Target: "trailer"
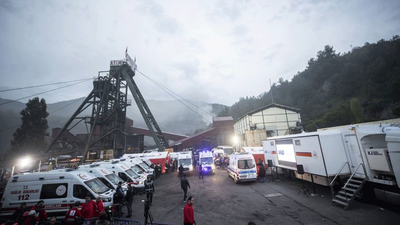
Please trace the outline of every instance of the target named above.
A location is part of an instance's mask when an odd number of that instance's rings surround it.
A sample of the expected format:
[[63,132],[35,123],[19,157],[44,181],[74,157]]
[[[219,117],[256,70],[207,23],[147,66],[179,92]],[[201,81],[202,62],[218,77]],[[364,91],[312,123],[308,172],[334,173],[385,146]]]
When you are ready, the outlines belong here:
[[[343,205],[346,210],[356,197],[375,197],[381,200],[400,205],[400,127],[389,124],[369,124],[367,125],[353,125],[320,131],[268,138],[262,142],[266,160],[269,160],[287,176],[292,176],[325,186],[331,186],[333,202]],[[341,187],[339,191],[334,190],[335,184]]]

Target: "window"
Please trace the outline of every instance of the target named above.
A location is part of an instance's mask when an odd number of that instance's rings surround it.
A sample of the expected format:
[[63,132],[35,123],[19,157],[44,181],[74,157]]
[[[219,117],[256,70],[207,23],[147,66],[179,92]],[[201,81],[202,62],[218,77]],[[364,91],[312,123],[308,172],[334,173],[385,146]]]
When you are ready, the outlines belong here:
[[248,159],[244,160],[239,160],[238,163],[238,168],[241,169],[250,169],[255,167],[255,166],[252,161],[251,159]]
[[108,182],[105,178],[99,177],[98,178],[99,180],[109,188],[111,189],[115,189],[114,188],[110,183],[111,182]]
[[[86,193],[90,193],[87,188],[86,188],[82,185],[74,185],[73,188],[73,197],[81,199],[85,199]],[[94,199],[94,196],[91,196],[92,199]]]
[[55,184],[44,184],[42,185],[42,189],[40,195],[40,199],[62,198],[66,198],[67,197],[68,189],[68,184],[66,183],[59,183]]
[[128,176],[123,172],[119,172],[118,175],[123,181],[127,181],[128,180]]

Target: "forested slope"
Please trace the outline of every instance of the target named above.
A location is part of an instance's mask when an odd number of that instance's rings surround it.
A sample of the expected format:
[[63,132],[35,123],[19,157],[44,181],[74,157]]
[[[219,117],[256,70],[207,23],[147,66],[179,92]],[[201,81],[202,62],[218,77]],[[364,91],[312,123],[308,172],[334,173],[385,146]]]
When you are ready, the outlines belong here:
[[371,121],[396,118],[400,117],[400,38],[396,35],[390,40],[381,40],[374,44],[366,43],[361,47],[354,47],[351,52],[343,53],[336,53],[333,46],[325,46],[324,50],[318,52],[316,57],[309,60],[306,69],[295,75],[291,81],[280,79],[278,83],[273,84],[270,91],[257,96],[242,98],[228,109],[224,111],[219,115],[232,115],[236,120],[250,111],[272,103],[271,92],[275,103],[301,109],[301,114],[303,126],[307,132],[319,128]]

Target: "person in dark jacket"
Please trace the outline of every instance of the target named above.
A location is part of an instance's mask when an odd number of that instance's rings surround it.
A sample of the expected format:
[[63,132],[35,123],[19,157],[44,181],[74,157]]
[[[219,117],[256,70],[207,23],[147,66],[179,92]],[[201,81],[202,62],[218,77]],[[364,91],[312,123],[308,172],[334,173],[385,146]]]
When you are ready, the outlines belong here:
[[115,211],[115,217],[120,218],[122,215],[122,207],[124,200],[124,192],[122,188],[122,182],[119,182],[115,192],[113,196],[113,200],[115,205],[116,210]]
[[151,180],[151,176],[148,176],[144,183],[145,187],[146,196],[146,200],[149,202],[149,206],[153,205],[152,204],[153,193],[155,192],[154,182]]
[[183,202],[185,202],[187,197],[187,191],[189,186],[190,189],[190,185],[188,180],[187,179],[186,175],[185,173],[181,179],[181,188],[183,189],[184,193],[184,197]]
[[199,165],[199,171],[198,169],[199,173],[199,179],[204,179],[202,167],[202,164]]
[[182,178],[183,174],[183,171],[184,169],[182,164],[180,164],[179,169],[179,178]]
[[22,204],[21,202],[20,208],[19,208],[13,213],[12,218],[13,220],[18,222],[18,225],[23,225],[24,223],[24,213],[30,211],[28,207],[27,208],[27,204],[28,203],[24,202]]
[[125,197],[127,209],[128,215],[125,217],[130,218],[132,215],[132,205],[135,192],[134,188],[132,187],[130,183],[128,185],[128,189],[127,189]]
[[265,178],[266,172],[264,166],[261,164],[259,167],[259,177],[261,182],[263,183],[265,182]]

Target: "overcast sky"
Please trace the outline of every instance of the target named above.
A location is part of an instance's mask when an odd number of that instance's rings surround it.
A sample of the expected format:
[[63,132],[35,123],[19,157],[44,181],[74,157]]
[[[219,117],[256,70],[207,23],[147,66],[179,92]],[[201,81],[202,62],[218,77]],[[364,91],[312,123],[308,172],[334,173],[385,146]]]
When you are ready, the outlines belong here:
[[[326,45],[330,45],[338,52],[347,52],[356,46],[363,46],[365,42],[374,43],[381,39],[389,40],[395,35],[400,35],[400,0],[359,0],[327,1],[274,0],[256,1],[166,0],[162,1],[144,0],[115,1],[97,0],[90,1],[84,0],[53,1],[35,0],[30,1],[14,0],[0,0],[0,90],[69,81],[96,77],[99,71],[108,70],[110,60],[123,59],[126,46],[130,55],[137,58],[138,70],[186,99],[231,105],[238,101],[240,97],[256,96],[269,90],[269,80],[275,84],[280,77],[290,81],[297,72],[305,69],[308,60],[314,57]],[[92,89],[92,80],[41,95],[35,94],[71,84],[67,83],[59,85],[15,91],[0,92],[0,98],[18,99],[27,96],[33,95],[45,98],[48,104],[87,96]],[[145,99],[162,100],[173,98],[142,75],[138,74],[135,79]]]

